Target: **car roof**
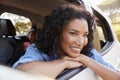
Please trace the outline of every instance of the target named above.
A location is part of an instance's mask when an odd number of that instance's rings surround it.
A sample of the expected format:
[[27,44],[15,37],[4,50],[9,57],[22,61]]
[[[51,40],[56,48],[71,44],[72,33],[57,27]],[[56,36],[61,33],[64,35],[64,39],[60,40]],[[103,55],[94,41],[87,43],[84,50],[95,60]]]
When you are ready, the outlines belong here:
[[[70,1],[76,1],[74,0],[46,0],[48,1],[44,0],[34,0],[36,1],[32,0],[0,0],[0,14],[2,14],[4,12],[8,12],[24,16],[28,18],[33,22],[40,22],[35,24],[38,25],[36,26],[42,27],[42,22],[43,24],[44,18],[45,16],[52,12],[55,7],[61,4],[66,3]],[[84,3],[85,1],[88,5],[89,2],[86,1],[88,0],[84,0]],[[75,0],[77,1],[79,0]]]
[[46,0],[48,1],[44,0],[40,1],[42,0],[34,0],[36,1],[32,0],[0,0],[0,14],[2,14],[2,13],[7,11],[8,12],[21,15],[27,17],[32,20],[36,20],[41,23],[43,23],[43,21],[44,17],[50,13],[54,8],[55,7],[60,4],[65,3],[65,1],[63,0]]

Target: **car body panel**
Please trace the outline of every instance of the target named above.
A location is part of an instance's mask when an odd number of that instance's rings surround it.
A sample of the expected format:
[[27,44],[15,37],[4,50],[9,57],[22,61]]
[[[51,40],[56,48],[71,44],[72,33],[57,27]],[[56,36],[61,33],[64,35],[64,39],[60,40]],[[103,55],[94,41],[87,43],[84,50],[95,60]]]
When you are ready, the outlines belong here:
[[[87,79],[92,80],[97,80],[97,75],[89,68],[87,68],[77,74],[73,77],[68,80],[89,80]],[[87,76],[86,77],[86,75],[87,75]]]
[[[104,55],[103,58],[107,61],[114,65],[116,67],[120,69],[120,55],[119,48],[120,50],[119,42],[118,41],[114,41],[113,47],[107,52],[108,53]],[[111,55],[112,55],[112,56],[111,57]]]
[[[118,44],[120,44],[116,42],[118,41],[114,42],[113,47],[104,55],[103,56],[104,60],[105,60],[113,65],[114,65],[114,67],[118,69],[119,71],[120,69],[120,53],[115,50],[118,49],[119,51],[120,47]],[[85,69],[71,78],[68,80],[88,80],[86,79],[93,80],[103,80],[99,77],[101,76],[99,76],[93,72],[90,68],[87,68]],[[115,53],[115,51],[116,51],[116,52]],[[111,57],[111,55],[112,55],[112,56]]]
[[0,80],[55,80],[51,78],[43,75],[38,75],[40,76],[28,74],[24,72],[18,70],[12,69],[11,68],[6,66],[0,65]]

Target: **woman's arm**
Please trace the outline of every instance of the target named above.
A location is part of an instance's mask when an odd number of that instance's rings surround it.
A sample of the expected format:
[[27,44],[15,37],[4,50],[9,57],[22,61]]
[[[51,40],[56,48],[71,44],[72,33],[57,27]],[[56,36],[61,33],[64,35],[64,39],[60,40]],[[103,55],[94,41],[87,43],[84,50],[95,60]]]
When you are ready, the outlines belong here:
[[101,64],[90,58],[86,56],[81,54],[79,58],[79,61],[84,64],[90,68],[103,78],[105,80],[120,80],[120,73],[116,71],[112,70],[109,68]]
[[80,66],[83,65],[78,62],[65,60],[55,60],[53,61],[47,61],[49,62],[42,61],[44,62],[39,61],[35,61],[23,64],[18,65],[17,69],[30,73],[38,75],[41,74],[54,78],[62,71],[67,68],[75,68]]

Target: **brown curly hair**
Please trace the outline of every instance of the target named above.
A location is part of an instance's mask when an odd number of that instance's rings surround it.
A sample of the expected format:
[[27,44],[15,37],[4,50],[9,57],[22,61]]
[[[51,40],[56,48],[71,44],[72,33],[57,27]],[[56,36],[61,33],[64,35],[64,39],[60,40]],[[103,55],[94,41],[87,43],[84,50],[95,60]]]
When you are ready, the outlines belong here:
[[92,40],[93,42],[93,31],[92,27],[93,27],[94,20],[90,13],[86,10],[84,6],[79,6],[71,4],[63,4],[65,5],[61,5],[54,9],[52,13],[49,15],[45,17],[45,19],[43,27],[39,33],[38,34],[37,40],[35,44],[39,50],[43,52],[45,54],[47,54],[51,56],[55,54],[56,52],[57,54],[57,47],[60,46],[60,40],[62,32],[65,26],[66,25],[71,21],[75,19],[83,19],[87,21],[89,30],[88,39],[88,44],[83,48],[82,53],[88,56],[90,56],[93,54],[89,51],[93,48]]

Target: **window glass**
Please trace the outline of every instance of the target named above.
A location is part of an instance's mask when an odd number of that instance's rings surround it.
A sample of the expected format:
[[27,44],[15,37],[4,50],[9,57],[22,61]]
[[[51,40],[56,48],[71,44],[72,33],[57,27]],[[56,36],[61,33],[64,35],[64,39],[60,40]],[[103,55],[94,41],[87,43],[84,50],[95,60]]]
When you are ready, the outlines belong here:
[[97,24],[97,28],[96,28],[98,32],[99,40],[100,41],[101,53],[103,54],[106,50],[109,51],[114,40],[113,35],[111,34],[113,34],[110,27],[109,23],[110,22],[105,19],[107,18],[105,18],[100,14],[96,12],[94,12],[95,14],[95,19]]
[[23,16],[18,15],[6,12],[2,13],[4,14],[1,14],[0,18],[9,19],[11,20],[16,30],[16,34],[19,36],[20,35],[27,35],[27,33],[28,33],[30,29],[32,24],[29,18],[27,18]]
[[100,40],[104,41],[105,43],[105,39],[102,28],[100,27],[102,26],[97,26],[97,32],[98,30]]

